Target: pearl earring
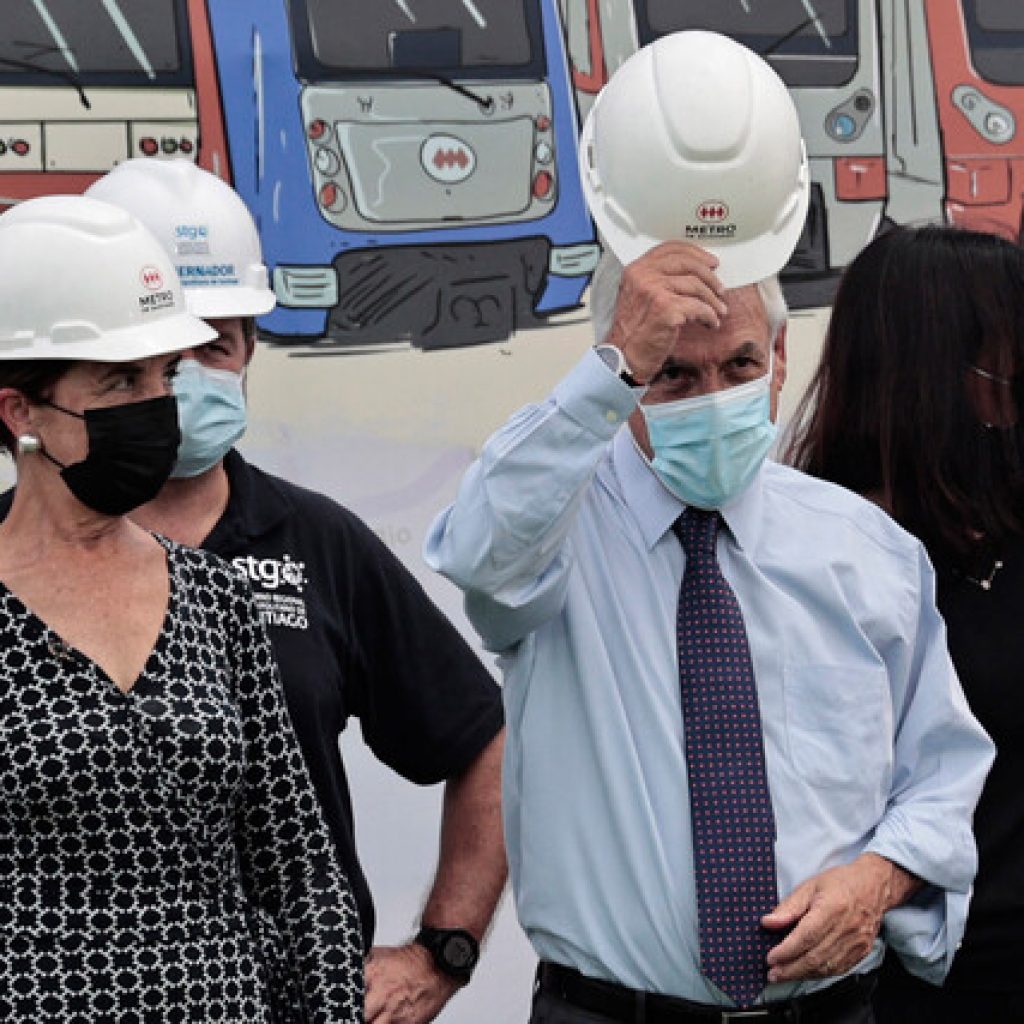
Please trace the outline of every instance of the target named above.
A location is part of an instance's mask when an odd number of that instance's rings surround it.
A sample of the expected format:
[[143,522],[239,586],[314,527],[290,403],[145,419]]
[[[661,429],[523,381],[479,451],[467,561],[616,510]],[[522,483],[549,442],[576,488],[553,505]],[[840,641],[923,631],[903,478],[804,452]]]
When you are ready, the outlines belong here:
[[39,452],[42,448],[42,444],[39,438],[32,434],[26,434],[17,437],[17,450],[19,454],[27,454]]

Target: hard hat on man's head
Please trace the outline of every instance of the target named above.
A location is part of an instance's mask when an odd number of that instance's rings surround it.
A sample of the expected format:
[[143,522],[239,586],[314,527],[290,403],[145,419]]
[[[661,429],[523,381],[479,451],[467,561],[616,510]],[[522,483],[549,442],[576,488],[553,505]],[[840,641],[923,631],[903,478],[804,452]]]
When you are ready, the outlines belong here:
[[583,127],[580,154],[584,193],[606,245],[626,265],[664,240],[689,240],[719,257],[718,276],[731,289],[775,275],[788,261],[803,229],[809,200],[809,171],[797,113],[784,83],[760,56],[724,35],[702,31],[684,31],[665,36],[635,53],[620,67],[598,97]]
[[180,276],[190,313],[206,318],[259,316],[272,310],[277,300],[269,287],[256,224],[241,197],[222,180],[185,159],[166,160],[137,158],[123,162],[87,189],[87,195],[121,206],[144,223],[169,253]]
[[28,199],[0,215],[0,360],[50,359],[125,362],[177,352],[214,340],[218,333],[188,311],[174,267],[158,242],[142,224],[124,210],[85,196],[58,195]]

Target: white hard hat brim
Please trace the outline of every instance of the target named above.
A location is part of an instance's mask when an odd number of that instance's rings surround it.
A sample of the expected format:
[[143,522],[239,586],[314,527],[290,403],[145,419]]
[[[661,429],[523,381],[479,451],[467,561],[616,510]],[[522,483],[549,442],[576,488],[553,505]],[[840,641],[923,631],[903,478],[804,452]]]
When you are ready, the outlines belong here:
[[99,336],[92,334],[86,338],[54,341],[51,337],[35,337],[27,344],[19,344],[17,339],[0,342],[0,361],[15,360],[74,360],[116,363],[129,362],[182,351],[205,344],[216,339],[219,334],[201,319],[188,313],[178,313],[141,325],[132,325],[105,331]]
[[[734,289],[753,284],[777,274],[786,266],[796,247],[805,224],[809,202],[809,191],[804,191],[799,199],[799,205],[783,230],[771,236],[762,236],[740,242],[726,242],[696,241],[692,242],[720,259],[715,272],[725,289]],[[621,263],[626,266],[643,256],[652,249],[670,239],[626,231],[594,209],[594,218],[603,241]]]
[[260,316],[272,311],[276,305],[276,297],[273,291],[266,288],[202,286],[187,286],[183,288],[186,305],[190,313],[200,318],[218,318]]

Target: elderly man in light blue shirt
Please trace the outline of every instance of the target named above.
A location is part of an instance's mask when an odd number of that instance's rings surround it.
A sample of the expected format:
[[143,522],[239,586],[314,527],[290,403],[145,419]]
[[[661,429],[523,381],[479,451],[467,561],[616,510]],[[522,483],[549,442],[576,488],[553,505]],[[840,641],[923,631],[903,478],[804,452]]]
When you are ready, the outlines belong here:
[[935,982],[944,978],[962,934],[976,861],[970,818],[993,755],[992,745],[968,709],[947,652],[943,624],[934,606],[934,576],[921,545],[872,504],[842,489],[765,460],[785,372],[785,308],[776,279],[726,291],[715,274],[716,257],[684,242],[667,242],[595,285],[594,308],[611,310],[603,345],[588,352],[543,402],[523,409],[490,439],[426,539],[426,560],[465,590],[467,612],[488,648],[501,653],[508,721],[504,787],[506,839],[519,917],[543,965],[534,1021],[716,1020],[737,1003],[703,972],[690,789],[676,631],[687,558],[673,527],[689,506],[719,510],[716,560],[742,611],[760,712],[764,767],[773,817],[778,902],[760,921],[772,938],[763,987],[748,1019],[870,1022],[865,985],[889,942],[913,973]]

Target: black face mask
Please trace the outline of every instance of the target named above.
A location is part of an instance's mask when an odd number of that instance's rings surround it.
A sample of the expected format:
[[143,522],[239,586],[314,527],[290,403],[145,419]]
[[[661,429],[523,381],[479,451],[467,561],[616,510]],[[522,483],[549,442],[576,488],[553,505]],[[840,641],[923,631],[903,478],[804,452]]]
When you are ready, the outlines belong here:
[[72,493],[80,502],[95,511],[112,516],[123,515],[154,498],[168,479],[175,463],[180,439],[176,399],[172,395],[147,400],[97,409],[87,409],[83,415],[49,402],[51,407],[85,421],[88,438],[88,453],[85,459],[65,467],[44,451],[47,458],[61,469],[61,476]]

